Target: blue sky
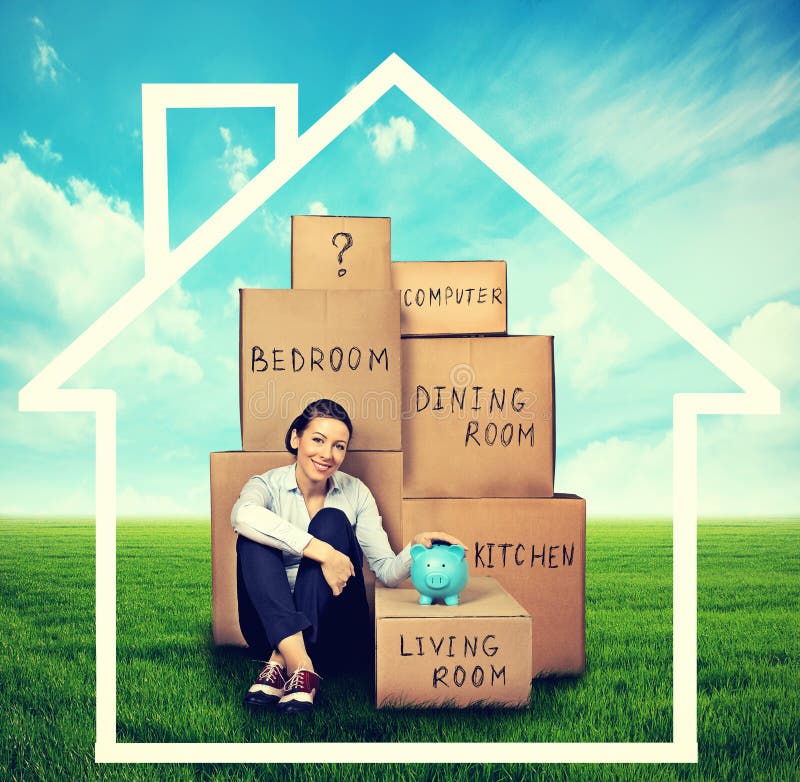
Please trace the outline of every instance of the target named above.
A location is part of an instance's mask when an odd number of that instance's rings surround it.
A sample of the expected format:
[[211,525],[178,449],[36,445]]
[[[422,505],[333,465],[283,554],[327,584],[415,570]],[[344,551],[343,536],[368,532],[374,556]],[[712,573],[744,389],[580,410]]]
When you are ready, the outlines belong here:
[[[406,3],[376,13],[372,4],[172,3],[5,3],[0,11],[0,153],[0,453],[3,459],[1,515],[92,514],[94,507],[94,421],[90,415],[19,413],[17,391],[143,275],[141,83],[298,82],[301,133],[392,52],[397,53],[782,390],[782,415],[703,417],[699,435],[699,508],[702,515],[780,515],[800,513],[800,220],[800,15],[794,3],[518,3]],[[289,287],[289,215],[313,212],[391,215],[394,259],[505,259],[508,263],[510,332],[555,334],[558,411],[557,489],[587,496],[590,515],[671,514],[672,395],[679,391],[735,391],[728,381],[396,89],[384,97],[218,246],[73,378],[71,386],[113,388],[118,392],[118,499],[120,515],[205,515],[208,508],[208,452],[239,449],[237,287]],[[175,246],[274,157],[273,112],[267,109],[169,111],[170,239]]]

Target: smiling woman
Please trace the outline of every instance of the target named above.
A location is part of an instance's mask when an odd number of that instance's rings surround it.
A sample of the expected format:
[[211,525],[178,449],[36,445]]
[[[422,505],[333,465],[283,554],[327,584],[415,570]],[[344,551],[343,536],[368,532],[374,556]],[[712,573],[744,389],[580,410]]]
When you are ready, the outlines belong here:
[[289,427],[285,439],[286,449],[297,458],[294,463],[249,479],[230,515],[237,538],[237,590],[240,628],[252,652],[268,660],[243,699],[254,707],[275,704],[285,713],[310,710],[321,681],[311,657],[327,670],[362,667],[370,652],[367,598],[362,569],[362,551],[377,578],[388,587],[396,586],[410,576],[412,543],[430,547],[434,539],[460,543],[457,539],[443,532],[419,533],[397,556],[392,550],[372,493],[360,480],[340,471],[354,429],[346,410],[330,399],[320,399],[308,405]]

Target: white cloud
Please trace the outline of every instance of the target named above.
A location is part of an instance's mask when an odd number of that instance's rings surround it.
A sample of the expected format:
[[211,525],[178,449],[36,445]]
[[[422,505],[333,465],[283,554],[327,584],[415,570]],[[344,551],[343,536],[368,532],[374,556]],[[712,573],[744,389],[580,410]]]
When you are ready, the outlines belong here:
[[732,330],[729,341],[732,347],[764,374],[773,383],[784,392],[796,388],[800,383],[800,308],[786,301],[776,301],[765,305],[753,315],[747,317]]
[[[800,434],[800,417],[798,399],[784,401],[781,416],[702,416],[699,421],[698,442],[698,517],[747,517],[796,516],[800,510],[800,487],[796,473],[796,449]],[[557,491],[575,493],[586,498],[588,515],[595,517],[639,516],[644,517],[660,516],[668,518],[672,516],[673,470],[672,435],[670,431],[653,439],[612,437],[592,443],[558,465],[556,476]]]
[[261,286],[252,284],[246,281],[241,277],[237,275],[227,288],[228,298],[228,304],[225,309],[227,314],[238,314],[240,305],[240,298],[239,289],[257,288]]
[[152,308],[152,314],[157,327],[170,336],[188,343],[195,343],[202,339],[203,331],[200,325],[200,312],[193,307],[191,297],[179,284],[169,289]]
[[800,510],[800,483],[797,479],[797,451],[800,438],[800,365],[797,347],[800,336],[800,308],[786,301],[776,301],[764,305],[754,315],[746,317],[731,331],[730,344],[781,389],[782,394],[780,415],[710,417],[701,419],[698,440],[699,473],[698,506],[701,515],[729,517],[742,516],[796,516]]
[[[800,144],[786,144],[765,152],[748,155],[735,165],[712,173],[706,178],[652,201],[634,199],[635,208],[617,212],[600,220],[596,226],[669,293],[718,333],[727,333],[729,326],[758,303],[791,297],[798,284],[797,249],[800,239],[796,214],[800,196]],[[510,327],[514,333],[535,333],[545,316],[552,316],[546,293],[563,282],[563,268],[573,268],[579,255],[575,247],[544,220],[521,220],[521,229],[507,237],[472,239],[456,250],[456,257],[498,257],[508,261],[508,289],[527,293],[508,297]],[[591,278],[597,301],[595,311],[630,339],[624,368],[634,370],[634,362],[644,361],[675,343],[675,332],[645,310],[640,302],[598,266]],[[565,320],[581,317],[579,312],[564,313]]]
[[591,317],[595,308],[595,298],[592,280],[594,261],[584,260],[573,274],[565,281],[552,289],[549,296],[553,309],[543,320],[540,325],[545,334],[557,334],[578,332],[584,327]]
[[0,440],[18,447],[28,447],[40,452],[64,453],[65,447],[84,445],[94,450],[94,439],[95,425],[94,416],[90,414],[20,412],[17,408],[17,395],[4,394],[0,408]]
[[416,137],[416,130],[413,122],[405,117],[396,117],[392,116],[386,125],[378,123],[366,129],[366,133],[378,157],[382,160],[386,160],[393,156],[399,149],[409,151],[414,148]]
[[241,277],[237,276],[228,286],[227,291],[230,298],[230,302],[238,309],[240,299],[239,290],[254,287],[248,283]]
[[584,329],[579,338],[572,335],[567,336],[567,344],[561,354],[562,358],[569,358],[570,363],[569,375],[574,388],[583,391],[594,390],[607,382],[612,371],[627,359],[630,342],[629,337],[606,321],[600,321]]
[[207,489],[198,485],[188,491],[192,498],[177,499],[175,495],[144,492],[130,486],[126,486],[118,493],[117,502],[118,515],[125,517],[139,517],[164,518],[194,516],[198,514],[198,507],[206,509],[209,502],[199,503],[195,495],[208,495]]
[[577,494],[587,499],[587,514],[594,517],[637,516],[651,516],[672,517],[672,436],[669,432],[653,441],[643,441],[613,437],[603,441],[592,442],[563,464],[559,464],[556,472],[557,491]]
[[231,281],[226,290],[228,296],[223,313],[227,316],[235,315],[238,319],[240,301],[239,289],[267,288],[274,288],[278,287],[278,283],[272,275],[268,275],[260,280],[245,280],[241,276],[237,276]]
[[[84,387],[110,383],[108,377],[113,378],[113,386],[123,392],[127,388],[141,388],[143,383],[155,387],[167,379],[186,385],[194,385],[204,378],[203,369],[195,358],[177,347],[176,343],[196,343],[204,336],[199,324],[201,314],[191,306],[191,298],[178,284],[166,291],[158,301],[130,324],[83,369],[76,376],[76,382]],[[171,393],[179,393],[173,384]]]
[[209,483],[202,475],[207,475],[207,457],[200,457],[196,448],[184,447],[173,448],[158,453],[155,457],[165,470],[161,473],[144,474],[145,485],[139,474],[121,478],[117,498],[118,513],[122,516],[133,517],[168,518],[207,515],[209,506]]
[[719,331],[753,307],[754,302],[774,301],[787,296],[797,285],[797,249],[800,238],[796,216],[800,192],[800,144],[793,143],[745,156],[741,162],[719,171],[697,183],[673,192],[661,199],[640,205],[621,222],[612,227],[608,235],[621,237],[620,247],[652,274],[661,285],[705,322]]
[[251,148],[233,144],[231,131],[227,128],[219,127],[220,134],[225,143],[225,149],[219,163],[220,167],[228,175],[228,185],[233,192],[237,192],[245,186],[250,178],[250,171],[259,163]]
[[757,416],[727,416],[701,419],[698,437],[698,507],[700,515],[733,517],[750,516],[797,516],[800,511],[800,483],[797,479],[797,445],[800,440],[800,398],[796,395],[783,397],[781,415]]
[[42,159],[48,162],[61,162],[63,158],[61,154],[56,152],[52,149],[52,140],[48,138],[41,142],[24,130],[19,138],[23,146],[30,148],[38,152]]
[[[143,269],[143,233],[126,202],[104,195],[91,182],[72,178],[66,192],[31,172],[17,155],[8,153],[0,164],[0,269],[3,274],[3,295],[7,301],[26,313],[26,326],[14,328],[13,336],[6,336],[0,358],[26,379],[40,369],[70,338],[75,336],[140,279]],[[177,284],[101,353],[104,363],[80,374],[83,383],[99,374],[106,384],[109,378],[102,371],[111,368],[156,380],[171,375],[193,381],[203,375],[196,361],[178,352],[173,343],[194,343],[202,336],[198,314],[188,294]]]
[[42,20],[34,16],[31,20],[33,26],[40,32],[34,35],[34,47],[32,61],[35,78],[39,82],[47,81],[56,82],[64,72],[69,70],[58,54],[54,47],[45,39],[46,28]]
[[3,515],[17,515],[22,518],[37,517],[51,519],[62,517],[84,517],[92,518],[95,514],[94,472],[89,467],[81,471],[79,482],[68,482],[61,478],[62,486],[48,479],[54,489],[46,492],[41,491],[41,477],[30,481],[28,485],[21,485],[17,483],[12,487],[4,488],[4,500]]
[[[558,190],[572,189],[571,200],[580,192],[582,203],[605,202],[626,187],[652,176],[652,184],[661,190],[676,178],[691,172],[700,161],[705,165],[744,148],[766,132],[795,116],[800,107],[800,66],[794,53],[796,36],[776,35],[775,20],[756,3],[743,3],[715,14],[689,4],[671,10],[669,30],[665,31],[661,9],[639,13],[624,42],[576,51],[574,57],[565,57],[563,40],[535,37],[519,46],[487,93],[497,125],[517,144],[539,149],[545,144],[564,153],[550,156],[559,173],[548,177]],[[514,94],[522,83],[530,92],[527,108]],[[613,188],[598,187],[598,174],[607,173]],[[554,77],[542,86],[540,73],[552,73]]]
[[266,233],[284,247],[288,247],[291,242],[291,220],[287,217],[274,214],[265,207],[260,210],[263,227]]
[[628,336],[602,318],[595,316],[596,300],[593,277],[596,264],[587,258],[568,279],[551,290],[550,297],[552,309],[538,324],[537,333],[554,335],[558,364],[576,390],[586,392],[597,388],[607,383],[610,372],[626,359],[630,341]]
[[309,204],[308,209],[308,214],[315,215],[320,215],[325,216],[329,214],[329,211],[326,205],[321,201],[314,201]]
[[[13,369],[23,378],[31,378],[40,371],[52,357],[56,349],[52,339],[44,330],[27,323],[16,325],[13,334],[1,332],[4,338],[0,343],[0,362]],[[17,406],[15,400],[13,407]]]
[[[797,449],[800,438],[800,362],[797,346],[800,342],[800,308],[784,300],[765,304],[754,315],[746,317],[731,331],[730,344],[782,390],[782,410],[780,415],[750,416],[701,416],[698,429],[698,512],[700,517],[749,517],[796,516],[800,509],[800,485],[796,476]],[[559,491],[576,493],[587,498],[588,513],[594,516],[672,516],[672,433],[668,432],[653,437],[615,436],[592,442],[558,465],[557,486]]]
[[0,268],[4,273],[6,293],[25,303],[27,310],[56,316],[69,326],[86,325],[139,278],[143,268],[143,235],[126,202],[102,194],[89,182],[72,178],[66,192],[31,172],[18,155],[9,152],[0,164]]

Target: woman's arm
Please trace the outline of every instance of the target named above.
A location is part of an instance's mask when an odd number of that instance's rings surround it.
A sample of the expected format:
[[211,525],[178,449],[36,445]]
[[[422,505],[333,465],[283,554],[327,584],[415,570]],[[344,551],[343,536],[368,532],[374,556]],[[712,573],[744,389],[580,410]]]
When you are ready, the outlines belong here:
[[269,487],[261,476],[255,476],[245,484],[231,512],[231,521],[234,531],[259,543],[300,556],[313,538],[310,534],[282,518],[271,509],[274,505],[274,499]]
[[269,485],[259,476],[255,476],[245,486],[232,510],[231,521],[235,531],[257,542],[300,556],[304,556],[320,562],[323,574],[334,595],[340,594],[348,578],[354,574],[352,563],[346,555],[284,519],[273,511],[274,501]]
[[362,550],[377,578],[387,587],[396,587],[409,577],[412,563],[410,551],[411,545],[418,543],[430,548],[433,540],[440,540],[464,546],[458,539],[444,532],[430,532],[417,534],[396,556],[392,549],[374,498],[367,486],[360,481],[356,517],[356,535]]

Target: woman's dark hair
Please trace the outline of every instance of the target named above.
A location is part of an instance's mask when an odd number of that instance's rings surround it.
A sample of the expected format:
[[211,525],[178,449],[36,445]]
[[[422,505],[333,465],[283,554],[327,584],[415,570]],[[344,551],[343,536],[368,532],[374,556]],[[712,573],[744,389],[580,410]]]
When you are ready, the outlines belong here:
[[290,425],[285,436],[285,446],[288,452],[296,456],[298,450],[291,445],[291,438],[293,430],[300,436],[314,418],[329,418],[343,421],[351,437],[353,432],[353,426],[347,411],[340,405],[331,399],[318,399],[307,406],[300,415],[298,415]]

